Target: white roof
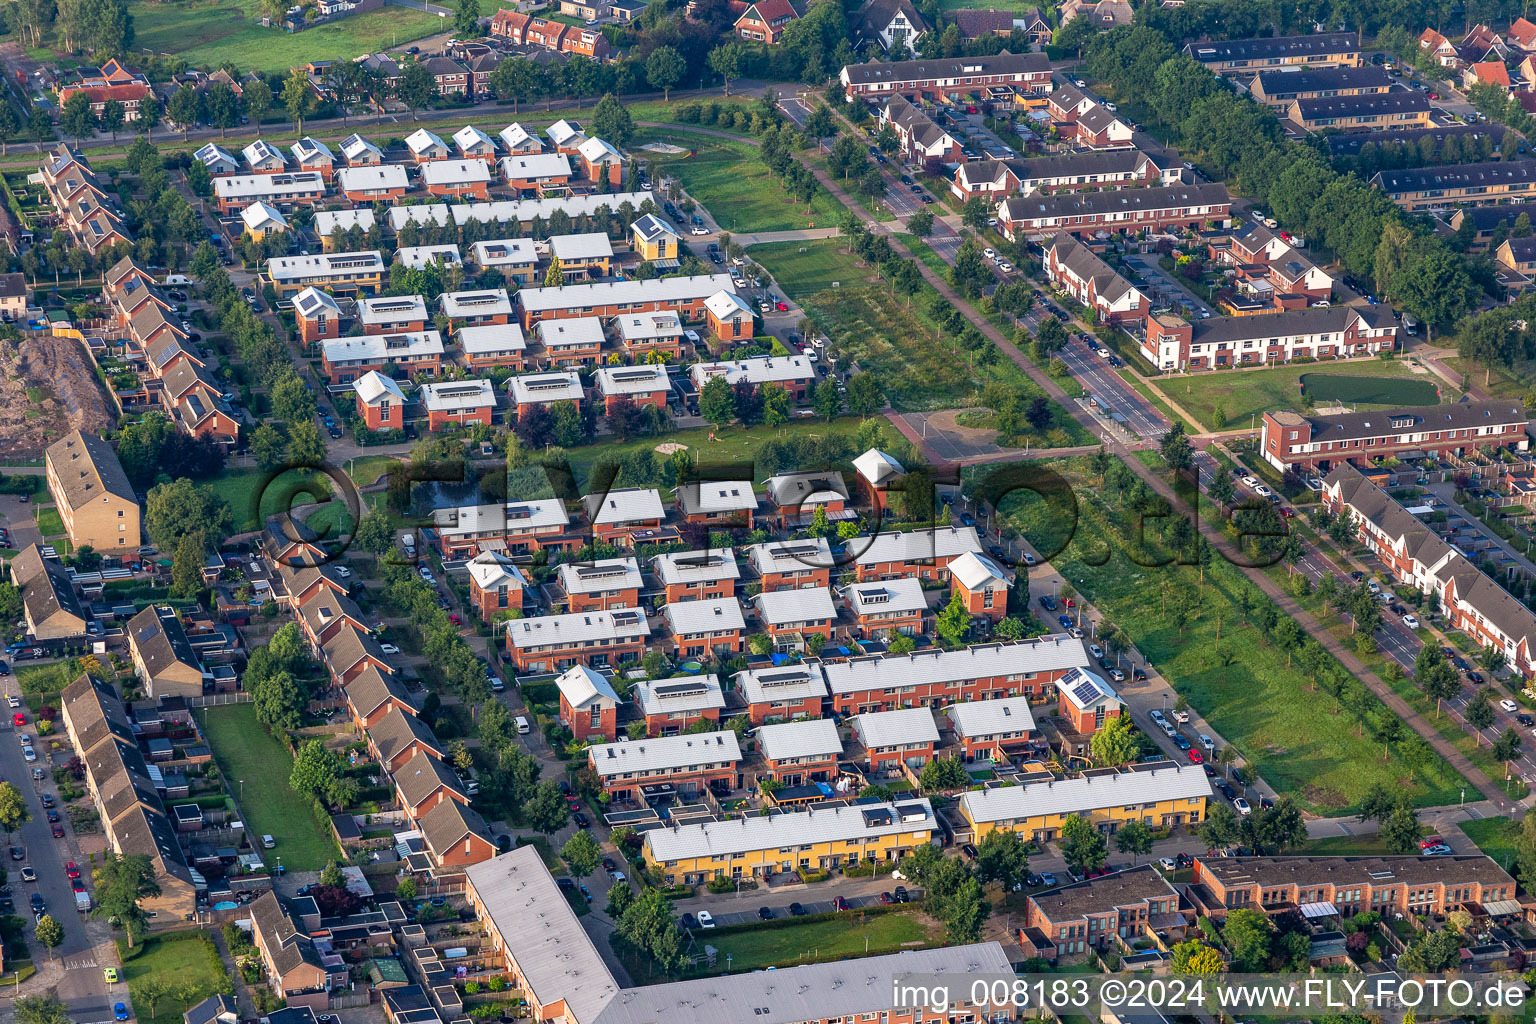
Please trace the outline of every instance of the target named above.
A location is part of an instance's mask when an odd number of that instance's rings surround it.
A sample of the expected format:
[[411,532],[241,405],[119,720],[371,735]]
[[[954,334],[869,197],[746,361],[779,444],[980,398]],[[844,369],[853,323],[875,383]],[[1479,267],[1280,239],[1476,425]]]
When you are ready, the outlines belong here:
[[714,732],[616,742],[589,747],[589,754],[599,776],[606,777],[628,773],[676,769],[699,765],[738,762],[741,757],[736,734],[732,729]]
[[394,380],[376,371],[369,371],[353,383],[353,389],[364,402],[371,405],[383,398],[389,397],[403,404],[406,400],[403,392]]
[[444,204],[396,206],[389,208],[388,216],[391,227],[397,231],[409,224],[420,226],[434,225],[445,226],[451,221],[450,207]]
[[349,231],[354,226],[364,231],[372,229],[376,223],[375,213],[369,206],[350,209],[317,211],[314,216],[314,224],[317,234],[323,238],[330,235],[337,226]]
[[753,599],[759,616],[767,625],[780,626],[792,623],[817,622],[836,618],[837,614],[832,599],[830,589],[826,587],[761,592]]
[[612,319],[617,323],[620,336],[624,341],[648,341],[662,338],[675,337],[680,338],[684,332],[680,316],[673,310],[661,310],[647,313],[629,313],[617,315]]
[[1118,706],[1121,702],[1115,690],[1099,675],[1084,668],[1074,668],[1056,681],[1057,690],[1081,711],[1090,711],[1102,704],[1110,704]]
[[633,691],[637,703],[643,714],[650,715],[724,708],[725,700],[718,676],[712,674],[681,676],[661,680],[643,681],[636,684]]
[[938,826],[934,812],[927,799],[916,799],[899,803],[866,804],[809,808],[714,822],[648,830],[644,837],[651,850],[649,860],[656,863],[701,857],[726,857],[759,851],[774,851],[815,845],[853,843],[906,834],[912,846],[926,844]]
[[988,555],[972,552],[966,552],[949,563],[947,568],[954,579],[967,589],[973,591],[979,590],[992,581],[1007,586],[1010,582],[1006,570]]
[[515,238],[475,242],[472,247],[474,262],[481,267],[509,265],[515,266],[532,265],[537,262],[537,254],[533,240],[524,238]]
[[585,134],[579,123],[570,121],[565,118],[551,125],[546,130],[546,136],[558,147],[578,137],[585,139]]
[[666,605],[663,610],[663,615],[670,629],[677,635],[693,635],[745,629],[745,624],[740,603],[733,597],[707,600],[678,602]]
[[424,298],[420,295],[377,296],[360,298],[356,302],[359,320],[367,326],[418,321],[425,322],[431,319]]
[[847,500],[848,490],[841,472],[807,471],[778,474],[764,481],[764,492],[767,500],[778,506],[798,510],[803,514],[812,510],[818,505]]
[[221,199],[232,201],[270,196],[278,200],[297,195],[323,195],[326,189],[323,177],[317,170],[274,174],[234,175],[218,177],[213,180],[215,195]]
[[336,173],[337,187],[342,192],[409,188],[408,175],[405,166],[396,164],[381,164],[340,168]]
[[1166,801],[1210,798],[1211,787],[1202,765],[1172,765],[1172,766],[1063,780],[1021,784],[1016,786],[965,792],[961,797],[961,802],[971,820],[978,822],[1010,822],[1045,816],[1077,814],[1109,808]]
[[601,612],[591,611],[513,620],[507,623],[509,639],[514,648],[523,649],[552,645],[568,646],[597,641],[648,637],[650,632],[645,614],[637,609]]
[[323,311],[327,311],[339,317],[341,313],[340,306],[330,294],[311,286],[298,293],[293,300],[296,311],[301,315],[311,319]]
[[334,160],[332,151],[327,144],[310,136],[304,136],[289,148],[297,160],[304,162],[320,159],[329,162]]
[[519,301],[523,309],[529,313],[648,302],[671,303],[700,299],[730,284],[729,275],[715,274],[638,281],[630,280],[523,289],[519,294]]
[[466,125],[453,134],[454,144],[462,151],[467,151],[479,147],[487,148],[492,151],[496,149],[495,142],[488,135],[473,125]]
[[756,510],[757,500],[751,480],[738,481],[692,481],[683,483],[674,490],[685,512],[691,514],[699,513],[714,514]]
[[887,480],[893,477],[904,475],[905,469],[895,458],[880,450],[871,448],[853,460],[853,466],[860,476],[876,487],[880,487]]
[[815,379],[815,369],[803,355],[788,356],[761,356],[740,360],[699,363],[692,366],[689,372],[700,389],[709,379],[722,376],[733,386],[742,379],[754,384],[810,381]]
[[600,346],[605,338],[601,320],[597,317],[578,317],[541,321],[534,324],[534,332],[539,341],[547,348]]
[[499,164],[501,176],[508,180],[524,180],[566,176],[570,176],[570,166],[568,157],[558,153],[531,153],[527,154],[516,154],[501,158]]
[[868,614],[881,615],[927,611],[927,602],[921,583],[917,578],[909,576],[897,579],[850,584],[841,589],[840,593],[853,612],[860,615]]
[[420,170],[424,185],[455,185],[481,183],[489,183],[491,179],[490,168],[485,161],[477,159],[444,160],[425,163]]
[[602,494],[589,494],[582,499],[590,520],[595,525],[609,525],[665,519],[666,514],[659,492],[653,488],[627,488],[611,490]]
[[931,711],[925,707],[916,707],[854,715],[849,720],[855,735],[866,748],[883,748],[938,741],[938,732]]
[[827,539],[820,537],[808,537],[784,541],[771,541],[753,545],[748,549],[749,559],[760,575],[815,569],[837,569]]
[[671,224],[654,214],[648,213],[634,221],[631,226],[631,231],[644,240],[649,241],[661,235],[670,235],[674,237],[680,237],[679,233],[675,230]]
[[589,163],[594,163],[606,160],[623,160],[622,155],[617,148],[600,138],[593,137],[588,139],[578,147],[578,151],[583,159]]
[[538,529],[568,526],[569,520],[563,501],[553,498],[458,507],[433,511],[435,526],[443,536],[454,536],[476,534],[499,534],[514,530]]
[[528,581],[521,569],[510,556],[503,553],[487,550],[479,553],[467,563],[467,570],[478,586],[483,590],[491,590],[503,585],[523,587],[528,586]]
[[633,366],[605,366],[599,368],[593,373],[597,389],[604,397],[653,393],[659,391],[667,391],[672,386],[664,365],[643,364]]
[[520,375],[509,378],[508,389],[514,403],[518,405],[533,404],[547,404],[567,400],[579,402],[585,397],[578,372],[572,370]]
[[405,139],[405,144],[415,154],[420,154],[434,148],[446,150],[447,146],[439,136],[425,128],[419,128]]
[[413,358],[442,354],[444,350],[441,335],[435,329],[421,332],[407,332],[379,335],[366,335],[322,340],[322,349],[327,360],[334,363],[362,360],[370,362],[395,360],[403,356]]
[[637,562],[632,556],[577,563],[561,563],[556,573],[562,586],[568,594],[596,594],[628,589],[639,589],[642,585],[641,573]]
[[201,147],[192,156],[210,168],[217,164],[224,164],[233,168],[239,165],[233,154],[214,143],[210,142]]
[[493,384],[489,379],[474,379],[430,383],[422,385],[419,391],[419,399],[423,407],[428,411],[452,412],[477,410],[489,407],[494,408],[496,400]]
[[654,194],[649,191],[605,194],[563,195],[544,198],[505,200],[455,204],[451,209],[454,221],[460,226],[471,221],[490,223],[530,222],[537,216],[547,220],[554,212],[562,210],[574,217],[593,214],[602,209],[617,211],[626,203],[636,208],[647,200],[655,201]]
[[605,677],[589,667],[582,665],[575,665],[556,678],[555,682],[561,694],[574,711],[582,709],[595,700],[604,699],[619,704],[619,697]]
[[503,129],[498,135],[504,146],[510,153],[522,147],[531,144],[542,149],[542,142],[519,123],[514,122]]
[[341,145],[341,151],[348,160],[355,160],[367,153],[377,157],[382,158],[382,151],[375,145],[359,134],[354,133],[346,138]]
[[469,291],[445,292],[440,298],[440,303],[443,313],[451,318],[462,317],[477,317],[501,315],[511,316],[513,312],[512,305],[506,289],[502,288]]
[[749,704],[793,701],[816,697],[825,697],[828,692],[821,665],[816,663],[802,663],[740,671],[734,678]]
[[309,256],[285,257],[274,258],[267,261],[268,276],[275,281],[327,275],[344,276],[353,276],[361,270],[384,270],[384,265],[381,252],[377,250],[369,250],[343,253],[323,253]]
[[558,235],[549,237],[548,242],[552,255],[561,261],[574,260],[587,260],[613,257],[613,249],[608,234],[600,232],[590,233]]
[[450,265],[462,263],[459,247],[455,244],[442,244],[401,247],[396,251],[396,261],[408,267],[421,268],[431,264]]
[[259,201],[244,208],[241,212],[241,218],[247,230],[286,230],[289,224],[279,209]]
[[1019,642],[978,645],[949,651],[929,650],[907,654],[859,658],[844,662],[829,662],[821,667],[832,693],[843,694],[897,687],[954,683],[992,677],[1022,680],[1026,674],[1060,671],[1089,665],[1091,661],[1083,641],[1064,634],[1053,634]]
[[512,352],[520,352],[526,350],[526,342],[521,326],[515,323],[493,324],[462,327],[457,330],[456,337],[461,348],[467,355],[487,355]]
[[540,1006],[563,1001],[569,1014],[581,1024],[590,1024],[619,991],[618,984],[534,847],[528,846],[467,867],[464,872],[485,913],[504,942],[516,944],[516,959],[520,980]]
[[722,289],[709,296],[705,303],[706,310],[718,319],[724,320],[743,312],[750,316],[754,314],[752,306],[744,299],[733,291]]
[[945,712],[953,724],[956,733],[962,737],[974,739],[1008,733],[1026,733],[1035,729],[1028,696],[1011,697],[962,703],[949,706]]
[[775,760],[842,754],[843,747],[836,724],[830,719],[817,718],[786,723],[766,724],[759,727],[756,734],[760,750],[766,759]]
[[[983,547],[974,527],[952,527],[906,532],[879,532],[868,539],[854,559],[859,566],[888,562],[920,561],[955,557],[966,551],[982,552]],[[859,545],[860,538],[849,542],[850,547]]]
[[671,552],[653,556],[652,563],[660,582],[665,586],[717,581],[727,579],[739,579],[740,573],[733,551],[727,549]]
[[260,166],[275,166],[280,169],[285,166],[286,162],[281,152],[265,140],[258,139],[244,147],[242,155],[248,164],[254,168]]

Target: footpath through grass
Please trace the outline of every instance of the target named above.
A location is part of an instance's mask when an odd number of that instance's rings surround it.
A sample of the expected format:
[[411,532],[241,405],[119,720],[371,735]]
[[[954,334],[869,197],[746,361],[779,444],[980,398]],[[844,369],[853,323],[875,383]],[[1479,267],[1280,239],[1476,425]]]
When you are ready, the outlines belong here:
[[1404,360],[1363,360],[1310,364],[1305,371],[1295,365],[1248,370],[1229,370],[1158,378],[1158,386],[1209,429],[1216,429],[1212,419],[1218,405],[1224,411],[1227,428],[1247,427],[1252,418],[1266,411],[1302,407],[1302,383],[1318,405],[1337,401],[1364,409],[1388,404],[1437,404],[1440,379],[1429,373],[1415,374]]
[[1267,600],[1240,570],[1216,554],[1202,576],[1197,566],[1172,564],[1157,535],[1167,519],[1146,518],[1146,545],[1136,544],[1136,514],[1122,509],[1139,487],[1118,482],[1114,473],[1103,483],[1092,476],[1083,458],[1051,464],[1069,480],[1077,511],[1049,506],[1041,498],[1017,490],[1002,500],[1001,510],[1010,528],[1049,548],[1048,534],[1067,547],[1053,560],[1057,570],[1129,636],[1138,649],[1278,793],[1291,794],[1302,808],[1324,815],[1347,813],[1375,783],[1408,793],[1418,807],[1454,804],[1465,781],[1438,755],[1412,772],[1394,749],[1389,756],[1369,734],[1357,735],[1357,724],[1298,662],[1245,621],[1241,605],[1245,593],[1254,608]]
[[[210,955],[211,943],[205,943],[202,931],[188,930],[147,937],[130,950],[121,938],[117,944],[123,963],[119,973],[134,1001],[133,1009],[136,1019],[143,1024],[181,1024],[185,1011],[210,996],[219,993],[233,994],[233,983],[218,961],[216,950]],[[169,984],[171,992],[155,1001],[152,1013],[149,1002],[138,995],[139,984],[150,978]]]
[[276,840],[276,848],[265,856],[290,871],[318,871],[340,854],[333,839],[316,819],[310,803],[288,785],[294,757],[257,722],[254,705],[246,703],[207,708],[199,712],[199,719],[207,735],[215,759],[243,813],[247,833],[256,836],[271,834]]

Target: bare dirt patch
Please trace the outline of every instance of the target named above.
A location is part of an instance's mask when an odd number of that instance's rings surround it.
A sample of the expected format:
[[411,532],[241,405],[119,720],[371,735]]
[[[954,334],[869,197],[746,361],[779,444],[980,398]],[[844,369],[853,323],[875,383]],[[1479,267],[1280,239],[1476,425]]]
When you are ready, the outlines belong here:
[[0,344],[0,455],[11,458],[37,459],[48,445],[75,428],[98,434],[115,426],[115,411],[103,390],[79,341],[48,335],[29,335],[17,344]]

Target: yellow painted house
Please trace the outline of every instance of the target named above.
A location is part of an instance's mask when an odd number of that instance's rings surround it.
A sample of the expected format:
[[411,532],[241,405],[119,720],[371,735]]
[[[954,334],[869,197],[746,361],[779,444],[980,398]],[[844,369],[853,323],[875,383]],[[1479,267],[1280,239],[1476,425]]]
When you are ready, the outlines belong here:
[[680,237],[670,224],[654,214],[648,214],[634,221],[631,227],[631,238],[634,250],[641,256],[642,260],[654,263],[663,263],[670,260],[674,266],[680,259]]
[[805,809],[645,832],[643,858],[663,874],[668,884],[695,884],[715,878],[751,878],[804,869],[828,869],[859,862],[894,861],[933,840],[937,827],[935,813],[926,799],[899,802]]
[[973,828],[977,843],[990,832],[1003,828],[1018,833],[1024,838],[1044,842],[1057,838],[1063,821],[1073,813],[1094,822],[1100,830],[1111,833],[1128,821],[1139,820],[1152,827],[1198,824],[1203,821],[1211,788],[1202,766],[1160,762],[1140,770],[968,792],[962,795],[958,809]]

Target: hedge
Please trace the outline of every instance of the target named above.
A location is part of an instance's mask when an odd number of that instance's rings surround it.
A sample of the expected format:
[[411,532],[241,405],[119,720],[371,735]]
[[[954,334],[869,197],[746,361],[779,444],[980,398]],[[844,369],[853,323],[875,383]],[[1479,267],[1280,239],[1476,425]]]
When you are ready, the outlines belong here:
[[770,920],[757,920],[735,925],[720,926],[712,930],[716,934],[726,934],[767,929],[776,929],[840,919],[852,920],[858,915],[880,915],[899,912],[912,908],[912,904],[896,904],[886,905],[882,904],[839,912],[831,912],[785,917],[777,917]]

